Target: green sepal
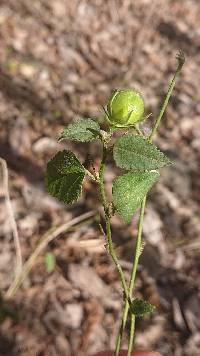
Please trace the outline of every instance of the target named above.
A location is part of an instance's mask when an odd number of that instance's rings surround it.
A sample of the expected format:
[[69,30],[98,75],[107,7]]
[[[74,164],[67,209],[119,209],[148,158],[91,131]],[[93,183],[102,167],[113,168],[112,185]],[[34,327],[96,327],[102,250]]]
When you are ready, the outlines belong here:
[[45,177],[45,181],[47,190],[49,194],[56,198],[60,201],[65,203],[70,204],[77,200],[80,196],[82,191],[82,184],[85,174],[85,169],[73,152],[66,150],[64,150],[59,152],[48,162]]

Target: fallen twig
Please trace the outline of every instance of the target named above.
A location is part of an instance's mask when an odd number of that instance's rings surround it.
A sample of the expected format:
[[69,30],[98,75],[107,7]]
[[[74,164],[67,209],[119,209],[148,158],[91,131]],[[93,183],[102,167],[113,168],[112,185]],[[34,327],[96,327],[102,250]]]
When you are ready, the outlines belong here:
[[29,273],[33,266],[38,256],[44,249],[48,244],[62,233],[67,231],[68,229],[82,221],[90,218],[95,215],[95,211],[91,211],[77,217],[66,223],[54,229],[54,228],[51,229],[42,237],[37,246],[31,255],[28,259],[24,264],[20,274],[16,276],[16,277],[13,283],[9,288],[6,294],[6,297],[9,298],[13,297],[18,289],[25,279]]
[[22,257],[20,243],[17,226],[15,219],[9,192],[8,175],[8,170],[6,161],[2,158],[0,156],[0,162],[2,166],[3,178],[3,183],[5,195],[5,201],[9,218],[9,222],[11,227],[14,239],[14,243],[16,252],[16,273],[15,271],[16,278],[19,275],[22,269]]

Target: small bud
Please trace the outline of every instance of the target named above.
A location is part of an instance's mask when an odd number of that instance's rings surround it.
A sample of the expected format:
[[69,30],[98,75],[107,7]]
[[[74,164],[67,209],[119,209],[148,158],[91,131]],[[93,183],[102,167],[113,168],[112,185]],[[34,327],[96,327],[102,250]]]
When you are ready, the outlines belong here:
[[129,89],[124,90],[116,90],[110,98],[108,103],[107,108],[109,119],[110,124],[117,127],[120,127],[132,125],[141,120],[144,112],[144,102],[142,97],[139,92]]

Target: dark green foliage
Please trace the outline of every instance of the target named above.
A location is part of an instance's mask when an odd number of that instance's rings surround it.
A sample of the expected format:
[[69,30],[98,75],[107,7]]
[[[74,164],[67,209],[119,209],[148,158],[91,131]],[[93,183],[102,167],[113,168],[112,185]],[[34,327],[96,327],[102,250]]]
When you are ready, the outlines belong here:
[[146,314],[152,313],[155,309],[155,306],[144,300],[140,299],[134,299],[131,304],[131,312],[137,317],[141,317],[145,315]]
[[80,119],[68,125],[61,134],[59,138],[59,140],[66,139],[74,140],[84,142],[91,141],[97,138],[100,134],[100,128],[99,123],[91,119]]
[[85,174],[85,170],[83,166],[74,154],[74,153],[70,151],[65,150],[59,152],[48,162],[45,180],[46,180],[46,185],[48,193],[62,202],[67,203],[67,204],[72,203],[77,200],[80,196],[82,191],[82,184]]

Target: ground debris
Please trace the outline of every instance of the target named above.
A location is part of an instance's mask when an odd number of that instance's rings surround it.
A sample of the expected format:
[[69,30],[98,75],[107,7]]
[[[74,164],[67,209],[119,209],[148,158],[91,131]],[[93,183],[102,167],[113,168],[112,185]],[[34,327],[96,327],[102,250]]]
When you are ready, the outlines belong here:
[[[0,23],[1,30],[0,39],[0,156],[7,161],[9,172],[9,188],[13,210],[19,232],[24,262],[45,232],[88,211],[99,208],[94,184],[87,180],[82,199],[72,207],[65,206],[48,196],[44,187],[44,171],[48,159],[60,149],[73,149],[84,163],[87,149],[94,157],[94,166],[99,166],[99,144],[75,144],[69,141],[57,142],[58,135],[69,122],[83,116],[102,118],[101,106],[105,104],[111,91],[116,88],[134,87],[141,92],[145,100],[147,113],[152,112],[152,117],[143,124],[144,131],[149,132],[150,124],[156,117],[167,89],[167,84],[175,66],[175,55],[180,47],[186,54],[186,64],[176,87],[155,142],[174,162],[174,166],[163,169],[161,179],[150,194],[144,224],[144,250],[141,258],[135,293],[152,301],[159,310],[150,318],[138,321],[137,345],[142,348],[152,348],[166,356],[199,356],[200,342],[199,327],[199,188],[199,116],[200,112],[199,95],[199,10],[198,1],[186,0],[167,1],[163,0],[110,1],[96,0],[91,1],[39,0],[1,0]],[[56,238],[39,257],[32,270],[12,302],[12,307],[20,313],[21,319],[19,323],[8,317],[1,326],[0,337],[0,353],[8,356],[39,354],[43,355],[84,356],[114,346],[121,310],[122,293],[116,270],[106,253],[105,240],[95,221],[91,219]],[[8,222],[0,171],[0,285],[3,293],[7,291],[14,277],[15,252],[11,228]],[[126,228],[116,214],[113,219],[114,242],[127,278],[130,272],[137,229],[137,217]],[[45,269],[45,252],[54,253],[56,263],[54,271],[50,273]],[[111,160],[106,175],[107,190],[111,196],[112,179],[116,175]],[[124,346],[128,343],[125,337]]]

